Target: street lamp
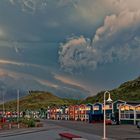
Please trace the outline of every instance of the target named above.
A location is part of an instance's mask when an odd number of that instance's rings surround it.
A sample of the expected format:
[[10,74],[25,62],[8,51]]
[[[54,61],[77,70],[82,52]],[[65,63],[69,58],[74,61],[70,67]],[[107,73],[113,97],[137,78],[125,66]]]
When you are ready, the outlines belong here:
[[[110,92],[109,91],[105,91],[104,94],[104,121],[103,134],[103,139],[106,140],[107,139],[106,136],[106,108],[105,110],[106,104],[106,100],[108,102],[112,102],[112,99],[110,97]],[[106,95],[108,92],[109,96],[107,100],[106,99]]]

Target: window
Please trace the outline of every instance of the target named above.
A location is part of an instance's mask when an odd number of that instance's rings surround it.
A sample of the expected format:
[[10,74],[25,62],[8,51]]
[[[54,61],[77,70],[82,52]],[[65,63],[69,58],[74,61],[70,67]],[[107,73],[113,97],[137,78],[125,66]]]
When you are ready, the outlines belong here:
[[129,110],[133,111],[134,109],[135,108],[131,106],[130,105]]
[[93,109],[95,110],[99,110],[99,106],[94,106]]
[[140,106],[138,107],[136,107],[136,111],[139,111],[140,113]]
[[81,109],[81,113],[84,113],[83,109],[82,111]]
[[137,107],[136,108],[136,119],[140,119],[140,106],[139,106]]
[[136,114],[136,119],[140,119],[140,114]]
[[132,106],[126,105],[121,107],[121,112],[120,117],[123,119],[134,119],[134,107]]
[[[106,104],[105,109],[108,110],[112,109],[112,104],[108,105],[107,106]],[[104,110],[104,107],[103,108]]]
[[90,108],[91,107],[86,107],[86,111],[87,109],[89,112]]
[[130,119],[133,119],[134,118],[134,114],[130,114]]

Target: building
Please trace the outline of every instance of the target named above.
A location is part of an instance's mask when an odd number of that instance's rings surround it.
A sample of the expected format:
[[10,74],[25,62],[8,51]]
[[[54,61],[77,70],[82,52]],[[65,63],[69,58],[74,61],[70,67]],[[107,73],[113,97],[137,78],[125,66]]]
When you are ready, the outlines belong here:
[[119,120],[121,124],[133,124],[135,125],[139,120],[140,122],[140,102],[127,102],[125,103],[120,105],[119,110]]
[[93,104],[90,103],[85,106],[87,106],[86,109],[86,113],[88,117],[87,116],[88,120],[87,120],[90,124],[92,122],[92,118],[93,110]]
[[119,108],[121,105],[126,103],[126,101],[120,100],[115,100],[117,101],[113,102],[113,106],[112,117],[111,115],[112,118],[111,119],[115,121],[116,121],[117,124],[121,123],[119,121]]
[[53,106],[55,107],[51,107],[49,110],[49,119],[56,120],[58,116],[57,115],[57,107]]
[[94,123],[97,122],[103,122],[103,104],[102,104],[98,102],[94,104],[93,105],[93,110],[92,117],[92,121],[90,121]]
[[[98,102],[94,104],[88,104],[74,105],[57,107],[49,107],[47,110],[47,114],[46,114],[48,119],[52,119],[59,120],[59,119],[64,120],[68,120],[85,121],[91,123],[101,122],[102,124],[104,117],[104,104]],[[140,121],[140,102],[128,102],[120,100],[118,100],[112,103],[106,103],[105,107],[106,113],[106,123],[111,124],[111,122],[117,123],[120,124],[137,124],[138,121]]]
[[61,120],[69,120],[69,111],[67,106],[63,106],[59,107],[61,108],[60,113],[61,111],[60,116],[61,114]]
[[87,121],[88,118],[86,108],[87,110],[87,106],[85,104],[81,104],[80,106],[79,104],[79,120],[82,121]]
[[68,116],[69,120],[75,120],[75,105],[70,105],[68,108],[68,115],[69,117]]
[[80,121],[80,114],[79,105],[74,105],[74,120]]

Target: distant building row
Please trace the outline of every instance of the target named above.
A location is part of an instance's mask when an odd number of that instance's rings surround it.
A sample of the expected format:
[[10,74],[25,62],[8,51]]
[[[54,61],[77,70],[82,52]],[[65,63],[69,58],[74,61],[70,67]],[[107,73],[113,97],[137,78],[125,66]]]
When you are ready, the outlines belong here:
[[[96,103],[94,104],[89,104],[73,105],[69,106],[53,107],[48,108],[46,114],[47,119],[62,120],[70,120],[85,121],[91,123],[99,122],[103,122],[103,118],[104,106],[102,103]],[[105,108],[106,112],[106,118],[107,122],[111,122],[112,121],[119,124],[136,124],[139,120],[140,122],[140,102],[127,102],[119,100],[116,101],[110,104],[106,104]]]

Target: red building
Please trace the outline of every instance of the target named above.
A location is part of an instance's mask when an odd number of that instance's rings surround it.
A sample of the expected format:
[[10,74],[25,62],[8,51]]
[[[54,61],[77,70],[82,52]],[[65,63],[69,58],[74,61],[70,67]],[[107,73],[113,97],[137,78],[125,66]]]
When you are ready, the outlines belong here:
[[80,114],[79,105],[75,105],[74,108],[74,120],[75,120],[79,121],[80,119]]
[[69,119],[71,120],[84,121],[86,120],[84,119],[88,120],[87,110],[87,106],[84,104],[80,104],[82,105],[77,105],[69,106]]
[[72,105],[68,107],[68,110],[69,120],[75,120],[75,105]]
[[49,118],[54,120],[57,119],[57,107],[53,107],[49,109]]

